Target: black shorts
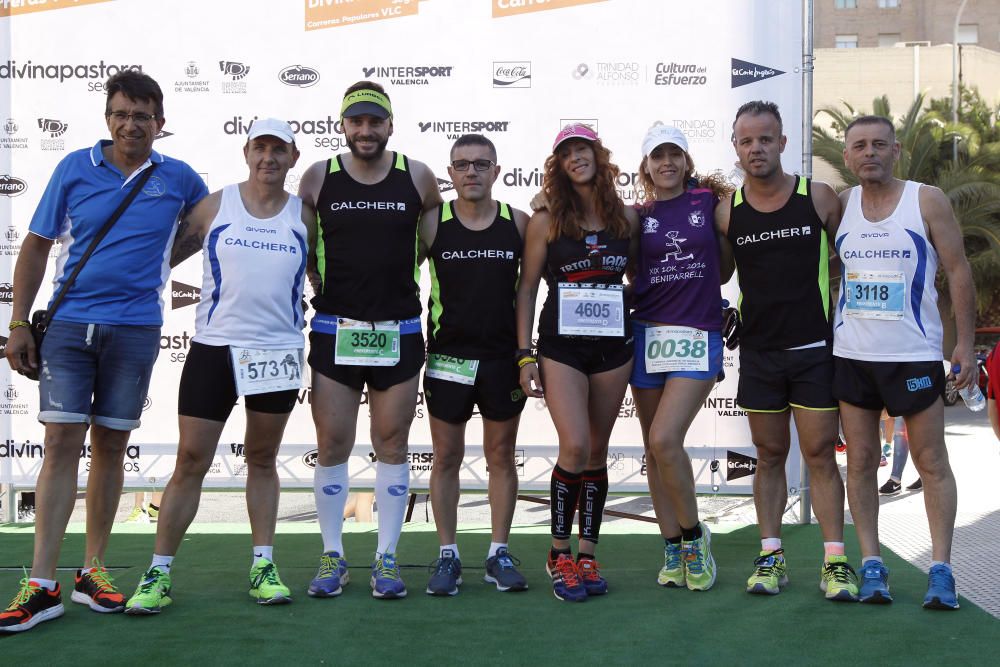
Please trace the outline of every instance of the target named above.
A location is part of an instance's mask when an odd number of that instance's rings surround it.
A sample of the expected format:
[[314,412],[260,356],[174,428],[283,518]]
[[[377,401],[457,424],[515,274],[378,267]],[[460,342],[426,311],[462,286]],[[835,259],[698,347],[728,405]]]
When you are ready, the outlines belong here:
[[506,421],[519,415],[524,408],[526,397],[519,383],[519,370],[512,354],[509,358],[480,361],[474,385],[470,385],[429,377],[425,374],[423,380],[425,399],[429,414],[433,417],[452,424],[464,424],[472,417],[474,406],[478,406],[482,418],[494,421]]
[[[179,386],[178,411],[180,415],[222,422],[227,420],[233,409],[238,398],[229,346],[212,346],[192,341],[183,368]],[[267,414],[286,414],[291,412],[298,398],[297,389],[244,396],[244,402],[247,409]]]
[[756,350],[740,347],[740,368],[737,395],[737,405],[744,410],[754,412],[782,412],[792,407],[816,410],[833,410],[838,407],[832,393],[833,373],[832,346],[819,347],[791,350]]
[[634,342],[630,327],[627,327],[627,337],[591,337],[548,335],[541,335],[538,344],[539,357],[546,358],[569,366],[587,375],[610,371],[631,362],[634,354]]
[[355,366],[334,364],[336,335],[310,331],[310,351],[308,362],[313,370],[342,384],[359,391],[367,384],[370,389],[383,391],[409,380],[417,375],[424,362],[425,349],[422,333],[404,334],[400,336],[400,362],[393,366]]
[[943,392],[946,380],[942,361],[898,362],[872,362],[835,357],[834,395],[838,400],[868,410],[879,411],[885,408],[890,416],[907,416],[919,413],[931,406]]

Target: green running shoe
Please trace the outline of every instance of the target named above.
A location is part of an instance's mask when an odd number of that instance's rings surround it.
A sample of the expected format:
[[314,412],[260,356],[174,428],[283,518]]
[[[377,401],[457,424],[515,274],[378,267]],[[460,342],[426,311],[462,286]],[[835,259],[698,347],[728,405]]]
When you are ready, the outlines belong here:
[[849,564],[846,556],[838,555],[831,555],[828,561],[821,567],[821,575],[820,588],[825,594],[826,599],[839,601],[858,602],[858,576]]
[[716,578],[716,564],[711,552],[711,534],[707,525],[701,522],[702,537],[689,542],[682,542],[682,548],[685,571],[685,580],[688,589],[694,591],[707,591],[714,585]]
[[657,583],[661,586],[682,588],[686,586],[685,577],[685,571],[683,561],[683,552],[680,543],[673,544],[669,543],[665,545],[664,556],[664,564],[659,573],[657,579]]
[[277,569],[274,563],[266,559],[261,559],[258,564],[252,567],[250,573],[250,586],[249,593],[251,597],[255,598],[258,604],[267,605],[290,603],[292,601],[290,589],[281,582]]
[[171,577],[167,572],[158,567],[151,567],[143,576],[133,596],[126,602],[125,613],[131,615],[145,615],[158,614],[165,607],[173,602],[169,596],[171,588]]
[[774,595],[780,594],[780,588],[788,583],[786,572],[786,567],[782,548],[771,552],[767,551],[760,552],[760,556],[754,561],[755,569],[753,574],[749,577],[746,589],[748,593]]

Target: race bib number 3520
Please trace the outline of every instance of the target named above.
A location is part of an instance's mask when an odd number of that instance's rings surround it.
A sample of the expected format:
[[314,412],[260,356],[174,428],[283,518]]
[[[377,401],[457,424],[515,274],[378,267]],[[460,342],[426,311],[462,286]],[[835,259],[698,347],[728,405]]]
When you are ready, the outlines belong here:
[[362,322],[343,318],[338,321],[335,348],[335,363],[339,365],[372,366],[394,366],[400,362],[400,328],[398,322]]

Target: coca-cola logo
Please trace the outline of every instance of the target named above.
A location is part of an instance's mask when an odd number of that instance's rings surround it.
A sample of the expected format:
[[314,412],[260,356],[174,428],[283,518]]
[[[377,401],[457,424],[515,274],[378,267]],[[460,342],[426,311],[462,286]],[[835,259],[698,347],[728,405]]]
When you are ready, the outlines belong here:
[[498,88],[531,88],[531,65],[530,61],[493,61],[493,87]]

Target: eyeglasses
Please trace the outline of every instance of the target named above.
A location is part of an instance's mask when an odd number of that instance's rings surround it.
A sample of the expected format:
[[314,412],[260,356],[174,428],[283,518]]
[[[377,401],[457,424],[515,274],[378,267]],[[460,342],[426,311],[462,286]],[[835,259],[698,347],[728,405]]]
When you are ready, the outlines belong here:
[[471,164],[476,172],[484,172],[490,169],[496,163],[487,159],[467,160],[462,159],[452,161],[451,165],[454,170],[460,172],[466,172]]
[[119,122],[123,123],[131,119],[137,124],[146,123],[156,120],[157,116],[154,114],[149,114],[142,112],[137,112],[127,113],[123,111],[114,111],[106,114],[106,117],[111,118]]

